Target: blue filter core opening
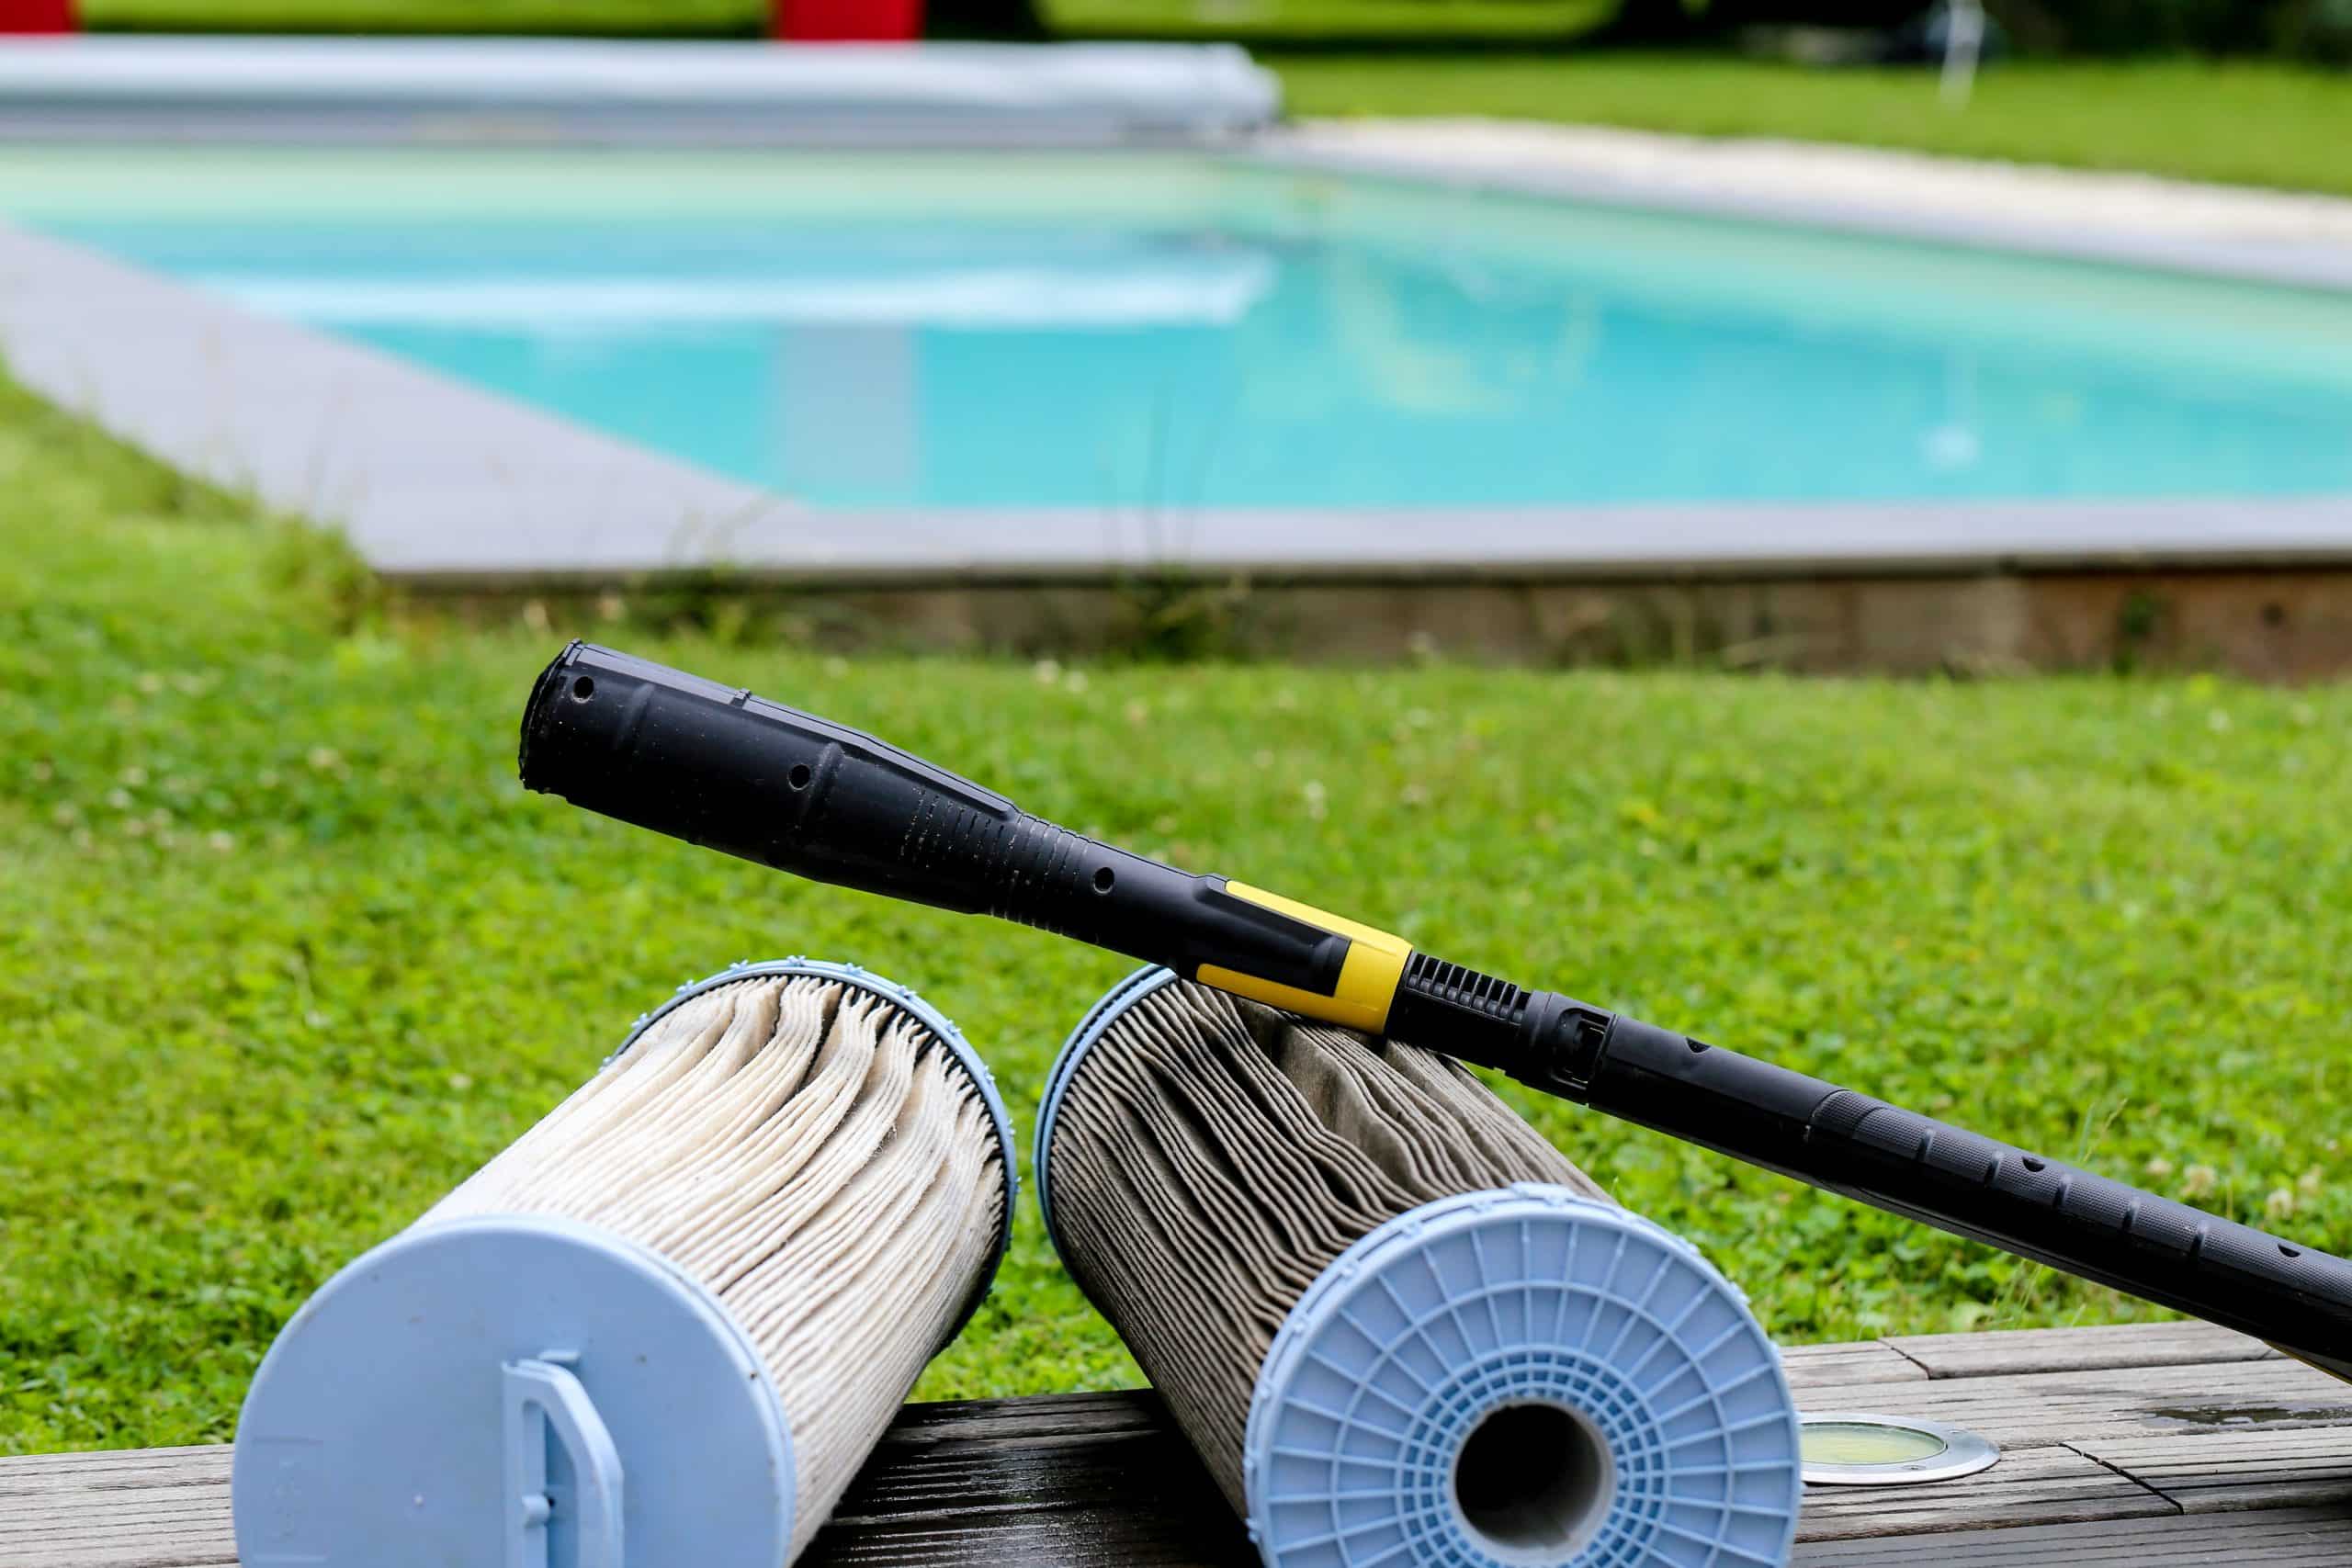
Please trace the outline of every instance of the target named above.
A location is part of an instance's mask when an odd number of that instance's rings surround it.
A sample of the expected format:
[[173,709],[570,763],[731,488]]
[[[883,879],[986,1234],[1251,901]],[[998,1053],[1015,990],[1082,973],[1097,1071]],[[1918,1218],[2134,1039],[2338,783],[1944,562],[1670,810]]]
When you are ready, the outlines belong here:
[[1478,1542],[1507,1562],[1550,1562],[1571,1557],[1596,1536],[1607,1516],[1616,1490],[1615,1464],[1605,1438],[1577,1409],[1548,1402],[1511,1402],[1494,1408],[1473,1427],[1457,1454],[1453,1478],[1454,1499],[1465,1528]]

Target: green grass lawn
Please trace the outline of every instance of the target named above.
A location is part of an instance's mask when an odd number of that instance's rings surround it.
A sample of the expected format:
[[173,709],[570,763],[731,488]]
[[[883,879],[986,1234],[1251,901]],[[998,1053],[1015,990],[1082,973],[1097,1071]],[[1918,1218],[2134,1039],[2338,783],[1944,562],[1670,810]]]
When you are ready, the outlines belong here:
[[1969,106],[1955,108],[1940,101],[1933,73],[1913,70],[1820,70],[1727,57],[1563,53],[1555,56],[1429,53],[1407,55],[1301,55],[1277,58],[1290,112],[1302,116],[1470,115],[1592,123],[1711,136],[1764,136],[1843,142],[2352,195],[2352,158],[2346,152],[2352,118],[2352,72],[2327,73],[2244,62],[2018,62],[1987,71]]
[[[522,794],[514,778],[514,722],[528,682],[566,629],[369,609],[338,553],[145,462],[0,385],[0,1451],[225,1439],[255,1359],[308,1290],[417,1213],[582,1079],[646,1006],[730,960],[799,952],[858,961],[918,987],[956,1017],[994,1063],[1023,1130],[1058,1039],[1124,963],[1034,932],[804,885]],[[1817,682],[1718,675],[856,660],[640,625],[612,604],[605,638],[876,728],[1091,831],[1388,922],[1433,951],[1674,1023],[2342,1250],[2352,1239],[2338,1109],[2352,974],[2352,825],[2345,820],[2352,689],[2272,692],[2207,681]],[[1706,1247],[1786,1340],[2133,1317],[2144,1308],[1622,1124],[1518,1096],[1544,1130],[1630,1203]],[[922,1385],[931,1397],[1098,1387],[1134,1376],[1114,1339],[1058,1272],[1031,1210],[991,1303]]]

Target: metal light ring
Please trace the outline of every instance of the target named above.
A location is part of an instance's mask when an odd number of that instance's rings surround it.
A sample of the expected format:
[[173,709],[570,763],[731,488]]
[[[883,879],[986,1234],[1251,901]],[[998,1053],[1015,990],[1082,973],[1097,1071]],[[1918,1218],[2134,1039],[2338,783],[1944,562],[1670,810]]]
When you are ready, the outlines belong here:
[[1849,1426],[1883,1428],[1891,1432],[1929,1437],[1943,1444],[1939,1451],[1914,1459],[1879,1463],[1803,1462],[1803,1477],[1808,1484],[1844,1486],[1878,1486],[1918,1484],[1952,1480],[1977,1473],[1994,1465],[2001,1456],[2000,1447],[1980,1434],[1943,1423],[1914,1417],[1860,1412],[1819,1412],[1801,1416],[1801,1428]]

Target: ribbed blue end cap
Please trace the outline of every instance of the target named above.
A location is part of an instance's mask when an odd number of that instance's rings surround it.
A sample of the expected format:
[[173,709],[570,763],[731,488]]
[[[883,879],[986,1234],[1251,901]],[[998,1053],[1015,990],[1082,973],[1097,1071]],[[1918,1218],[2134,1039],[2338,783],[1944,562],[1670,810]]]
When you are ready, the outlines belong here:
[[1033,1167],[1040,1210],[1057,1256],[1069,1269],[1054,1224],[1051,1201],[1050,1154],[1059,1106],[1086,1055],[1124,1012],[1136,1002],[1180,978],[1173,971],[1149,964],[1129,975],[1098,999],[1066,1040],[1051,1068],[1041,1102],[1034,1148]]
[[1638,1216],[1557,1187],[1528,1185],[1439,1200],[1367,1234],[1318,1277],[1291,1313],[1259,1373],[1243,1454],[1250,1531],[1270,1568],[1752,1568],[1786,1562],[1802,1498],[1797,1416],[1776,1351],[1737,1292],[1689,1245]]
[[854,964],[795,956],[778,960],[736,963],[724,971],[683,986],[658,1008],[639,1018],[613,1056],[627,1051],[649,1028],[680,1006],[709,991],[742,981],[771,976],[812,976],[834,980],[871,993],[897,1006],[924,1024],[968,1076],[981,1096],[994,1124],[1003,1174],[1003,1201],[999,1232],[989,1265],[940,1347],[943,1350],[962,1332],[987,1296],[1008,1249],[1017,1212],[1018,1187],[1017,1162],[1012,1121],[987,1065],[950,1019],[909,988]]
[[[239,1559],[248,1568],[504,1568],[518,1514],[533,1493],[554,1500],[537,1532],[556,1562],[582,1561],[583,1487],[620,1496],[628,1562],[713,1568],[780,1568],[792,1536],[796,1471],[786,1413],[753,1345],[711,1293],[658,1254],[605,1229],[553,1216],[495,1215],[413,1228],[356,1259],[314,1293],[280,1333],[258,1370],[241,1413],[232,1464],[232,1510]],[[533,1440],[534,1481],[516,1485],[517,1435],[502,1409],[518,1366],[573,1386],[595,1442]]]

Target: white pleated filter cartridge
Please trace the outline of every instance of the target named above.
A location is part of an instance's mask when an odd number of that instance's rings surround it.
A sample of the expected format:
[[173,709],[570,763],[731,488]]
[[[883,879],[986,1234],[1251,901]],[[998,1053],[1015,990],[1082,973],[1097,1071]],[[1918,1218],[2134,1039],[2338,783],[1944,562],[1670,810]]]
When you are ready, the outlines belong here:
[[931,1357],[955,1335],[986,1292],[1009,1235],[1014,1181],[1010,1123],[984,1067],[950,1022],[907,992],[854,967],[791,960],[733,969],[673,998],[581,1089],[405,1231],[334,1275],[287,1325],[259,1370],[240,1418],[232,1483],[236,1540],[244,1568],[776,1568],[797,1557],[825,1520]]
[[1443,1055],[1321,1026],[1148,969],[1113,990],[1079,1026],[1055,1066],[1041,1111],[1035,1164],[1040,1201],[1066,1267],[1122,1336],[1273,1568],[1766,1568],[1787,1561],[1801,1495],[1797,1417],[1776,1351],[1736,1290],[1686,1243],[1620,1207],[1464,1069]]

